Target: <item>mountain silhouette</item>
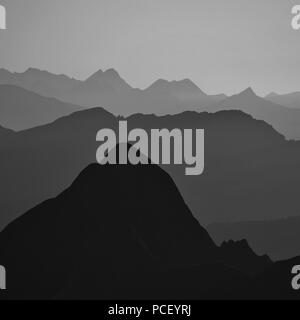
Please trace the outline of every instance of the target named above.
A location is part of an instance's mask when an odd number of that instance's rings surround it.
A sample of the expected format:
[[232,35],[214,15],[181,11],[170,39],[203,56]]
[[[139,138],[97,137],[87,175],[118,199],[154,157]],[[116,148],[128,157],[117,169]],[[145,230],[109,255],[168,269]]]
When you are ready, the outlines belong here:
[[13,130],[5,128],[0,126],[0,137],[3,139],[7,138],[11,136],[15,133]]
[[266,98],[268,100],[281,105],[291,108],[300,109],[300,92],[291,92],[293,93],[284,94],[280,95],[275,93],[267,95]]
[[1,103],[0,108],[0,113],[1,125],[14,130],[22,130],[41,125],[51,122],[62,116],[70,114],[75,111],[81,110],[82,108],[78,106],[65,103],[53,98],[48,98],[44,97],[22,88],[10,85],[0,85],[0,99]]
[[[126,118],[129,130],[133,128],[144,128],[150,135],[150,130],[154,128],[205,129],[205,172],[199,176],[185,176],[185,165],[170,165],[162,166],[172,177],[186,202],[199,221],[205,225],[215,222],[261,220],[268,220],[290,216],[297,216],[299,204],[298,189],[300,174],[298,169],[300,158],[299,143],[287,141],[269,125],[239,111],[224,111],[213,114],[206,113],[186,112],[172,116],[136,115]],[[9,139],[2,139],[1,148],[5,157],[0,157],[0,169],[2,178],[0,184],[2,195],[0,199],[0,224],[1,228],[21,214],[41,202],[56,195],[69,186],[79,172],[90,163],[94,162],[99,144],[96,140],[96,133],[102,128],[111,128],[118,133],[118,121],[125,118],[117,118],[100,107],[77,112],[59,119],[50,124],[16,133]]]
[[[261,293],[252,288],[252,279],[263,272],[273,272],[274,264],[266,257],[255,256],[245,241],[238,243],[231,242],[226,246],[216,247],[207,232],[192,215],[170,176],[156,165],[102,165],[94,164],[83,170],[70,187],[54,198],[40,204],[10,224],[0,235],[0,263],[9,270],[8,279],[9,287],[1,297],[11,299],[87,299],[174,298],[239,298],[254,297]],[[287,289],[279,293],[282,297],[292,294],[292,290]],[[265,287],[263,292],[267,295],[269,289]]]
[[[82,82],[69,91],[68,91],[60,98],[65,101],[78,104],[87,107],[104,106],[111,112],[117,115],[122,114],[128,114],[137,110],[137,106],[142,102],[139,98],[139,90],[133,88],[125,82],[114,69],[110,69],[104,72],[101,70],[98,71],[86,80]],[[141,104],[138,108],[142,108]]]
[[300,237],[299,233],[300,225],[300,216],[268,221],[251,221],[228,223],[215,223],[211,224],[206,227],[212,237],[217,244],[219,244],[230,239],[237,241],[243,239],[247,239],[251,247],[256,253],[261,255],[266,253],[274,260],[278,260],[289,259],[299,254],[300,250]]
[[[171,115],[186,111],[200,111],[215,112],[223,110],[240,110],[252,116],[256,119],[265,121],[270,124],[279,132],[289,139],[300,139],[300,111],[298,107],[299,101],[299,93],[295,92],[287,95],[278,95],[274,93],[264,99],[256,95],[252,89],[248,88],[240,93],[229,97],[223,94],[211,95],[206,94],[189,79],[185,79],[177,81],[168,81],[160,78],[147,88],[143,90],[131,87],[119,74],[115,69],[109,69],[105,71],[100,69],[85,80],[82,81],[70,78],[64,75],[56,75],[46,71],[42,71],[34,68],[30,68],[22,73],[12,73],[4,69],[0,69],[0,84],[7,84],[19,86],[43,96],[55,98],[65,102],[86,108],[95,107],[103,107],[115,115],[128,116],[137,113],[163,115]],[[27,114],[35,116],[33,112],[29,109]],[[26,124],[18,127],[29,128]],[[4,122],[0,123],[5,126]],[[42,123],[50,122],[51,120]]]
[[0,69],[0,85],[7,84],[17,86],[36,93],[43,96],[49,97],[53,97],[57,98],[61,97],[64,92],[68,91],[80,83],[80,81],[68,77],[64,75],[59,75],[53,74],[47,71],[43,71],[36,68],[30,68],[25,71],[21,73],[14,73],[9,71],[5,69]]
[[227,97],[223,94],[217,95],[207,95],[202,91],[190,80],[186,79],[179,81],[168,81],[160,79],[144,90],[133,88],[113,69],[109,69],[105,71],[99,70],[83,81],[76,80],[63,75],[58,75],[32,68],[31,68],[22,73],[12,73],[4,69],[0,69],[0,84],[7,84],[16,85],[44,96],[56,98],[65,102],[86,107],[104,107],[111,112],[116,115],[128,116],[134,113],[157,114],[172,114],[191,109],[197,110],[200,106],[214,104]]
[[265,121],[270,124],[279,132],[289,139],[300,139],[300,109],[293,109],[282,106],[278,104],[262,98],[256,95],[252,88],[248,88],[240,93],[227,98],[219,103],[218,104],[209,106],[202,109],[204,111],[214,112],[222,110],[240,110],[252,116],[256,119]]
[[224,99],[225,95],[208,95],[205,93],[190,80],[186,79],[178,81],[168,81],[160,79],[144,90],[144,94],[147,98],[147,99],[159,101],[165,101],[163,105],[167,104],[172,105],[168,108],[172,111],[171,106],[176,106],[176,111],[185,111],[187,108],[192,109],[196,109],[200,106],[207,106],[223,99]]
[[189,108],[197,108],[201,105],[208,105],[221,100],[225,96],[221,95],[209,96],[202,91],[190,80],[186,79],[179,81],[168,81],[161,79],[157,80],[150,86],[144,90],[133,88],[123,80],[115,69],[109,69],[104,72],[100,70],[61,97],[62,100],[74,103],[88,107],[91,106],[102,106],[116,115],[121,115],[125,116],[136,113],[173,114]]

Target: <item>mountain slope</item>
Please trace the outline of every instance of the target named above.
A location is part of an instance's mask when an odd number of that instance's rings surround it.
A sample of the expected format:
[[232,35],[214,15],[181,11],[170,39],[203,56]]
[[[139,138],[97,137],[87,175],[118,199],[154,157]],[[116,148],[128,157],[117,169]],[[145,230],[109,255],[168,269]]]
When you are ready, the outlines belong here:
[[40,70],[35,68],[30,68],[22,73],[13,73],[8,71],[4,69],[0,69],[0,85],[7,84],[18,86],[43,96],[50,97],[55,97],[59,99],[63,93],[71,89],[80,83],[80,81],[68,77],[64,75],[58,75],[45,71]]
[[272,102],[257,96],[251,88],[247,88],[247,89],[236,95],[229,97],[218,104],[202,109],[211,112],[222,110],[240,110],[252,116],[256,119],[263,120],[270,124],[279,132],[285,135],[286,138],[291,139],[300,139],[300,110],[288,108]]
[[76,86],[71,91],[66,91],[62,97],[62,100],[69,102],[74,103],[88,107],[94,107],[99,106],[104,107],[111,112],[117,115],[121,114],[123,115],[131,113],[138,109],[144,109],[139,98],[139,90],[134,89],[127,84],[114,69],[109,69],[104,72],[100,70],[95,73],[90,77]]
[[[162,166],[172,177],[189,207],[202,224],[224,221],[266,220],[290,216],[297,216],[299,204],[298,187],[300,179],[299,163],[300,159],[299,143],[287,141],[269,125],[239,111],[223,111],[215,114],[188,112],[172,116],[137,115],[127,118],[129,130],[133,128],[143,128],[148,132],[154,128],[205,129],[205,172],[199,176],[185,176],[185,165],[172,165]],[[90,163],[95,161],[96,153],[99,144],[96,140],[96,133],[102,128],[111,128],[118,133],[118,121],[124,119],[115,117],[100,107],[71,114],[47,125],[17,133],[11,142],[2,141],[2,149],[5,156],[0,158],[0,170],[2,178],[0,182],[2,193],[0,200],[0,224],[2,228],[11,220],[46,199],[54,196],[66,188],[81,170]]]
[[15,132],[12,130],[5,128],[1,126],[0,127],[0,137],[4,138],[3,139],[14,134]]
[[256,253],[261,254],[267,253],[273,260],[289,259],[299,254],[300,250],[300,236],[299,232],[300,228],[300,216],[296,217],[291,217],[283,219],[279,219],[270,221],[250,221],[230,223],[214,223],[207,226],[207,229],[217,244],[219,244],[230,239],[237,241],[243,239],[247,239],[247,240]]
[[[4,294],[4,298],[27,299],[35,298],[42,299],[54,298],[58,299],[83,298],[99,299],[138,298],[207,298],[211,297],[226,298],[248,295],[242,286],[249,286],[247,271],[243,270],[243,262],[235,252],[234,243],[232,253],[216,247],[207,233],[192,216],[171,178],[157,166],[105,165],[90,165],[78,177],[67,190],[54,199],[49,200],[39,205],[9,225],[0,235],[0,263],[9,270],[8,279],[9,286]],[[268,260],[262,259],[252,254],[247,247],[242,247],[243,259],[248,260],[247,268],[255,272],[254,265],[260,264],[260,271],[269,269],[273,264]],[[237,252],[241,253],[241,248],[238,244]]]
[[2,125],[8,128],[18,131],[45,124],[55,120],[60,117],[82,109],[82,108],[76,105],[65,103],[53,98],[46,98],[22,88],[10,85],[0,85],[0,120]]
[[290,93],[281,95],[277,94],[269,94],[267,97],[266,95],[266,99],[273,102],[290,108],[300,109],[300,92],[294,92]]
[[208,95],[203,92],[191,81],[187,79],[171,82],[164,80],[158,80],[148,88],[143,90],[133,88],[113,69],[109,69],[105,71],[99,70],[84,81],[75,80],[63,75],[58,75],[32,68],[31,68],[22,73],[12,73],[4,69],[0,69],[0,84],[6,84],[15,85],[26,89],[47,97],[54,97],[65,102],[87,107],[104,107],[116,115],[121,115],[125,116],[139,112],[149,114],[153,113],[158,114],[172,114],[191,109],[196,109],[200,106],[214,104],[220,101],[226,97],[225,95]]

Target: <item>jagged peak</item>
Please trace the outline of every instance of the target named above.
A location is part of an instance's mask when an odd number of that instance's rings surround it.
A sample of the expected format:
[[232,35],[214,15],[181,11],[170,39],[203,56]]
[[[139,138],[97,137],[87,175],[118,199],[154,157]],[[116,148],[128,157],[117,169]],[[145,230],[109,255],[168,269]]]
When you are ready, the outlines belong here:
[[119,73],[114,69],[112,68],[107,69],[104,73],[104,75],[109,76],[116,77],[120,77]]
[[240,95],[250,95],[257,96],[253,89],[251,88],[253,87],[249,87],[247,88],[240,93]]
[[99,69],[99,70],[92,74],[87,80],[94,79],[101,77],[102,77],[102,76],[104,73],[102,69]]
[[266,94],[266,98],[271,98],[279,96],[279,94],[277,94],[277,93],[273,91],[274,92],[270,92],[267,96]]
[[155,88],[161,88],[165,87],[168,88],[172,88],[177,89],[181,87],[186,89],[188,88],[192,90],[202,91],[194,82],[187,78],[180,80],[176,80],[170,81],[163,79],[160,78],[151,84],[146,90],[149,90]]
[[38,73],[42,72],[43,72],[43,71],[37,68],[31,67],[30,67],[26,69],[24,73],[31,73],[40,72]]

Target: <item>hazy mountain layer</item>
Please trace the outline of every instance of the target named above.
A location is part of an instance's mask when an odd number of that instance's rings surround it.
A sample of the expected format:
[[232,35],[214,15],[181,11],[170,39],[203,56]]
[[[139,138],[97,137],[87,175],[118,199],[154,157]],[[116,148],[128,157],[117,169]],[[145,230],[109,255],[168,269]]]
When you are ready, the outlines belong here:
[[[273,93],[264,98],[259,97],[249,88],[238,94],[227,98],[224,94],[214,95],[207,95],[190,80],[186,79],[175,81],[158,80],[144,90],[133,88],[112,68],[105,71],[99,70],[84,81],[75,80],[63,75],[57,75],[31,68],[23,73],[12,73],[4,69],[0,69],[0,84],[10,84],[17,85],[47,97],[54,97],[65,102],[86,107],[104,107],[115,115],[127,116],[137,113],[163,115],[174,114],[184,111],[191,110],[213,112],[223,110],[240,110],[251,115],[256,119],[263,120],[270,124],[288,139],[300,139],[300,111],[297,105],[299,101],[299,94],[295,93],[280,96]],[[39,122],[39,116],[28,109],[28,117],[32,115]],[[39,124],[45,123],[43,117]],[[21,106],[27,110],[27,105]],[[27,124],[22,127],[28,128]]]
[[113,69],[109,69],[104,72],[100,70],[96,72],[84,81],[75,80],[63,75],[55,75],[48,72],[31,68],[23,73],[12,73],[4,69],[0,69],[0,84],[10,84],[19,86],[44,96],[57,98],[66,102],[87,107],[104,107],[108,110],[116,115],[128,115],[139,112],[142,113],[171,114],[190,109],[197,109],[201,106],[215,103],[224,99],[225,95],[207,95],[201,90],[191,81],[187,79],[179,81],[173,81],[159,80],[152,84],[149,88],[142,90],[133,88]]
[[244,91],[236,95],[227,98],[216,105],[203,108],[202,110],[213,112],[223,110],[240,110],[252,116],[256,119],[263,120],[270,124],[279,132],[283,134],[286,138],[300,140],[300,109],[294,109],[285,107],[262,98],[256,95],[250,87]]
[[291,108],[300,109],[300,92],[291,92],[293,93],[284,94],[280,95],[275,93],[272,93],[266,96],[266,99],[275,103]]
[[[300,178],[299,164],[300,160],[300,152],[299,143],[287,141],[269,125],[262,121],[258,121],[240,111],[223,111],[215,114],[188,112],[172,116],[137,115],[127,118],[129,128],[143,128],[148,131],[153,128],[195,128],[205,128],[205,172],[199,176],[185,176],[185,165],[169,165],[163,167],[172,177],[189,207],[200,222],[206,224],[217,222],[260,220],[272,219],[298,215],[299,202],[298,189]],[[96,133],[102,128],[111,128],[118,132],[118,119],[100,107],[75,113],[47,125],[17,133],[10,138],[1,140],[1,149],[4,155],[0,159],[1,176],[0,185],[2,196],[0,200],[1,226],[5,226],[10,221],[47,198],[55,196],[67,187],[81,170],[96,159],[96,151],[99,145],[96,141]]]
[[62,102],[54,98],[47,98],[22,88],[10,85],[0,85],[0,121],[2,126],[18,131],[49,123],[57,119],[62,116],[67,115],[79,110],[82,110],[82,107],[67,103]]

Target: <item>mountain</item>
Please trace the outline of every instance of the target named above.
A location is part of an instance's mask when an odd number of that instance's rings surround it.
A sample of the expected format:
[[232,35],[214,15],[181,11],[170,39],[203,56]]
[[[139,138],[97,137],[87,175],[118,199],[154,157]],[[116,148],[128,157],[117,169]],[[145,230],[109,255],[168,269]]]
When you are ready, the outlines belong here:
[[82,108],[76,105],[73,105],[56,100],[58,99],[44,97],[22,88],[10,85],[0,85],[0,117],[1,125],[14,130],[18,131],[45,124],[55,120],[60,117],[82,109]]
[[87,107],[94,107],[99,106],[107,108],[111,112],[117,115],[120,114],[128,114],[138,109],[142,109],[143,107],[139,98],[139,89],[134,89],[127,84],[114,69],[110,69],[104,72],[101,70],[98,71],[86,80],[75,86],[72,90],[68,91],[62,96],[62,100],[69,102],[78,104]]
[[277,97],[278,96],[279,96],[276,92],[272,92],[265,96],[265,99],[270,100],[273,98]]
[[251,221],[228,223],[214,223],[207,226],[207,229],[214,240],[217,244],[221,244],[224,241],[231,239],[238,241],[242,239],[246,239],[257,254],[263,254],[267,253],[274,260],[289,259],[299,254],[300,250],[300,237],[299,233],[300,225],[300,216],[268,221]]
[[176,106],[176,111],[185,111],[187,108],[192,109],[196,109],[203,105],[207,106],[223,99],[225,95],[219,95],[211,96],[206,94],[190,80],[186,79],[179,81],[168,81],[160,79],[155,82],[149,87],[145,89],[143,93],[147,98],[151,100],[164,101],[163,105],[168,104],[174,107]]
[[127,84],[113,68],[106,71],[99,70],[89,78],[68,92],[62,98],[63,100],[85,106],[103,106],[116,115],[121,115],[125,116],[135,113],[173,114],[191,108],[196,109],[201,105],[207,105],[218,102],[224,97],[221,95],[209,96],[202,91],[191,81],[187,79],[179,81],[168,81],[160,79],[155,82],[149,87],[144,90],[136,89]]
[[56,75],[49,72],[40,70],[36,68],[28,68],[25,72],[21,73],[13,73],[9,71],[4,69],[0,69],[0,85],[8,84],[20,87],[36,93],[43,96],[59,98],[63,93],[70,90],[74,87],[80,83],[80,81],[68,77],[64,75]]
[[177,81],[170,81],[159,79],[147,88],[143,90],[131,87],[113,68],[105,71],[99,70],[83,81],[73,79],[63,75],[56,75],[46,71],[30,68],[22,73],[13,73],[0,68],[0,84],[8,84],[18,86],[47,97],[53,97],[59,100],[87,108],[92,107],[104,107],[115,115],[128,116],[137,113],[163,115],[174,114],[189,110],[213,112],[224,110],[240,110],[251,115],[256,119],[263,120],[270,124],[288,139],[300,139],[300,108],[298,108],[300,96],[298,92],[286,95],[279,95],[273,92],[264,99],[256,95],[250,87],[238,94],[228,97],[223,94],[207,95],[189,79],[185,79]]
[[268,100],[273,102],[287,107],[296,109],[300,109],[300,92],[292,92],[294,93],[282,94],[284,95],[274,94],[270,94],[265,98]]
[[205,111],[214,112],[221,110],[240,110],[252,116],[256,119],[263,120],[272,125],[276,130],[285,135],[286,138],[291,139],[300,139],[300,110],[288,108],[257,96],[251,88],[247,88],[247,89],[238,94],[232,96],[213,106],[206,107],[201,110]]
[[300,146],[298,142],[287,141],[269,125],[239,111],[222,111],[214,114],[206,113],[186,112],[172,116],[134,115],[127,118],[118,118],[101,108],[93,108],[88,110],[80,111],[59,119],[49,124],[17,133],[9,141],[3,138],[1,148],[6,157],[0,157],[0,187],[2,194],[0,198],[0,229],[19,215],[41,202],[56,195],[69,186],[78,173],[89,164],[95,161],[96,153],[99,144],[96,140],[96,134],[102,128],[111,128],[118,133],[118,121],[126,119],[128,123],[128,130],[135,128],[144,128],[150,134],[150,130],[154,128],[205,129],[205,172],[199,176],[185,176],[185,165],[167,165],[161,167],[171,175],[187,204],[200,222],[205,225],[215,222],[266,220],[298,215],[299,200],[298,189],[300,178],[299,164],[300,160]]
[[9,136],[11,136],[15,133],[14,131],[0,126],[0,137],[5,138]]
[[[193,217],[170,176],[156,165],[108,165],[102,166],[95,164],[84,169],[69,188],[56,197],[40,204],[10,224],[0,235],[0,263],[9,270],[8,279],[9,287],[0,297],[7,299],[160,299],[251,298],[270,294],[268,287],[258,291],[252,286],[253,278],[258,280],[261,273],[272,274],[277,266],[266,257],[258,257],[251,251],[246,242],[236,243],[232,242],[226,247],[216,247],[206,231]],[[282,297],[297,297],[290,287],[282,291],[274,290]],[[280,280],[284,275],[279,272],[275,280]],[[264,279],[258,281],[259,286],[263,284]]]
[[4,69],[0,69],[0,84],[9,84],[18,86],[47,97],[53,97],[66,102],[86,107],[104,107],[115,115],[121,115],[126,116],[134,113],[159,114],[172,114],[191,109],[196,109],[200,106],[214,104],[227,97],[223,94],[217,95],[208,95],[203,92],[190,80],[186,79],[179,81],[168,81],[160,79],[144,90],[133,88],[113,69],[109,69],[105,71],[99,70],[83,81],[76,80],[63,75],[55,75],[46,71],[31,68],[22,73],[12,73]]

